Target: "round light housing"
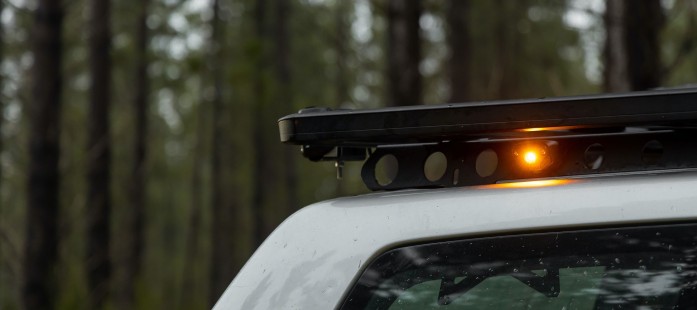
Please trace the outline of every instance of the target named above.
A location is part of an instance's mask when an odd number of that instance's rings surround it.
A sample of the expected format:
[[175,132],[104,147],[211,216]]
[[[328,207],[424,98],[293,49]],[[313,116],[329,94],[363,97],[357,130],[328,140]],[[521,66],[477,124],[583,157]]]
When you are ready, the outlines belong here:
[[518,166],[522,171],[537,172],[545,170],[553,164],[555,160],[557,147],[558,144],[554,141],[525,141],[527,142],[516,144],[514,147],[513,154]]

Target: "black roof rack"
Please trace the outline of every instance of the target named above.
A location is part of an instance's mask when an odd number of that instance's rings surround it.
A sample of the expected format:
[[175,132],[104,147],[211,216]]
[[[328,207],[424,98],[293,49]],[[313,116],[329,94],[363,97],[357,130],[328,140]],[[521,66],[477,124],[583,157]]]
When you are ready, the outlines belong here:
[[[340,168],[344,160],[362,160],[370,155],[363,169],[363,178],[370,189],[395,189],[411,187],[438,187],[493,183],[502,181],[538,177],[553,177],[612,172],[697,167],[697,159],[688,160],[697,155],[693,132],[697,125],[697,88],[682,88],[618,94],[434,105],[400,107],[366,110],[334,110],[319,108],[306,109],[279,119],[280,140],[285,143],[301,145],[305,156],[312,160],[335,160]],[[551,147],[555,154],[555,164],[534,174],[521,172],[512,165],[516,158],[509,158],[510,148],[527,141],[535,141]],[[375,170],[377,162],[386,155],[394,155],[400,168],[388,183],[376,180]],[[422,167],[432,153],[445,154],[447,165],[441,178],[428,177]],[[570,168],[574,165],[584,166],[584,156],[590,156],[589,147],[596,144],[602,146],[605,163],[594,169]],[[497,164],[491,174],[481,174],[481,153],[487,150],[494,152]],[[660,148],[660,160],[649,162],[642,160],[642,152],[658,152]],[[640,159],[632,161],[625,152],[633,152],[637,147],[636,156]],[[614,155],[624,159],[615,163]],[[638,146],[627,145],[628,141],[634,141]],[[673,156],[690,152],[690,156]]]

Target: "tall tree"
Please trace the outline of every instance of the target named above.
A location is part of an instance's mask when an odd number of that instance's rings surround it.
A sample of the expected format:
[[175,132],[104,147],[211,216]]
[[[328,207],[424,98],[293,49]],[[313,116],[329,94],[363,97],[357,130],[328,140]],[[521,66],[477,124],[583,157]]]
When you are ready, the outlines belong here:
[[148,64],[148,40],[149,36],[147,23],[150,1],[146,0],[135,1],[138,10],[135,52],[136,66],[133,81],[134,97],[133,106],[135,126],[134,137],[133,160],[130,178],[130,199],[128,229],[130,233],[129,248],[125,263],[125,284],[129,287],[125,287],[122,303],[123,308],[133,308],[135,288],[141,269],[143,257],[146,198],[145,191],[146,187],[145,176],[148,122],[147,112],[148,108],[148,99],[150,81],[147,70]]
[[387,102],[389,106],[422,104],[422,92],[421,77],[419,66],[421,59],[420,20],[422,10],[420,1],[406,0],[388,0],[388,44],[387,48],[388,78],[389,89]]
[[524,3],[520,1],[511,1],[497,0],[495,4],[497,8],[498,18],[494,30],[496,60],[495,58],[494,80],[496,84],[496,99],[509,99],[519,96],[518,90],[520,71],[515,65],[517,56],[516,52],[521,40],[516,23],[512,22],[519,20],[516,15],[519,11],[524,11],[529,7],[529,3]]
[[606,0],[606,9],[604,17],[606,32],[606,41],[604,49],[604,60],[605,64],[604,79],[604,87],[606,91],[630,91],[643,90],[658,87],[661,83],[660,79],[662,70],[660,56],[659,35],[664,23],[664,15],[660,0],[637,1],[623,0]]
[[607,0],[604,18],[606,37],[604,49],[604,85],[605,91],[609,92],[614,91],[618,92],[627,91],[631,89],[629,82],[628,64],[625,59],[628,53],[625,40],[624,17],[625,11],[624,6],[627,4],[622,0]]
[[57,222],[59,201],[58,192],[59,188],[60,120],[62,85],[62,34],[64,10],[61,0],[39,0],[34,13],[33,46],[34,60],[32,70],[33,83],[32,98],[29,108],[30,125],[29,148],[29,170],[27,194],[26,240],[24,244],[23,275],[21,297],[24,309],[54,309],[57,289],[55,276],[57,257]]
[[213,96],[211,100],[212,126],[212,158],[211,162],[212,194],[212,261],[210,267],[211,281],[209,301],[211,307],[218,299],[234,276],[236,267],[234,263],[234,237],[229,234],[232,225],[234,225],[234,206],[225,205],[224,194],[226,190],[223,176],[222,167],[223,119],[222,120],[223,108],[222,83],[223,75],[222,32],[219,0],[213,0],[212,5],[213,16],[211,22],[209,69],[213,86]]
[[[2,157],[3,149],[3,132],[5,100],[4,94],[0,91],[0,160]],[[5,48],[4,39],[4,29],[3,24],[4,23],[0,22],[0,67],[4,60],[4,46]],[[0,162],[0,193],[2,189],[2,183],[3,175],[2,164],[1,159]],[[4,2],[0,2],[0,17],[4,10]],[[0,73],[0,85],[3,85],[4,77],[2,73]]]
[[470,10],[470,2],[459,0],[449,0],[447,9],[448,41],[450,48],[449,70],[450,92],[449,102],[463,102],[471,99],[469,75],[471,70],[470,65],[471,54],[470,47],[470,36],[467,16]]
[[626,40],[629,54],[627,61],[630,74],[630,82],[633,90],[643,90],[657,87],[661,85],[660,79],[661,75],[660,43],[659,41],[660,33],[665,21],[663,10],[660,0],[652,0],[648,1],[627,1],[625,17]]
[[265,189],[268,185],[269,171],[268,163],[266,161],[267,148],[265,138],[265,117],[264,113],[266,97],[265,70],[267,65],[266,46],[267,37],[266,22],[266,0],[257,0],[254,9],[254,24],[256,44],[258,48],[253,79],[253,89],[255,100],[253,111],[253,148],[260,156],[255,157],[254,178],[252,192],[252,215],[254,223],[252,237],[254,246],[259,246],[263,241],[267,233],[267,222],[264,215],[264,197]]
[[[204,96],[200,96],[200,101],[196,109],[196,124],[194,134],[195,138],[192,162],[191,187],[191,205],[190,205],[185,248],[184,261],[182,292],[193,293],[195,289],[198,278],[195,276],[196,272],[196,260],[199,250],[199,236],[201,231],[202,209],[204,198],[203,172],[204,142],[206,113]],[[195,303],[190,296],[181,295],[179,301],[184,309],[193,308]],[[201,81],[201,90],[205,92],[205,82]]]
[[[290,113],[294,110],[290,68],[291,54],[289,25],[289,17],[291,13],[291,1],[285,0],[275,0],[276,17],[275,20],[274,40],[276,44],[275,52],[276,64],[276,78],[279,90],[278,95],[278,101],[284,103],[282,109],[284,113]],[[294,148],[290,147],[284,147],[283,152],[283,162],[285,169],[285,182],[284,186],[288,192],[286,209],[284,213],[290,214],[298,208],[298,174],[295,159],[297,155]]]
[[335,28],[336,37],[334,41],[334,48],[336,51],[336,70],[335,75],[336,99],[336,107],[339,108],[350,100],[349,91],[349,87],[347,79],[347,60],[349,52],[349,43],[350,37],[349,30],[349,23],[347,20],[348,13],[353,3],[345,1],[337,1],[335,8],[335,16],[336,30]]
[[87,247],[87,268],[88,284],[90,289],[89,302],[89,309],[98,309],[102,308],[109,294],[112,265],[110,251],[110,232],[111,206],[110,183],[111,148],[109,111],[111,99],[111,57],[110,0],[91,0],[90,4],[89,39],[89,67],[91,78],[91,87],[89,93],[87,172],[88,176],[87,203],[88,242]]

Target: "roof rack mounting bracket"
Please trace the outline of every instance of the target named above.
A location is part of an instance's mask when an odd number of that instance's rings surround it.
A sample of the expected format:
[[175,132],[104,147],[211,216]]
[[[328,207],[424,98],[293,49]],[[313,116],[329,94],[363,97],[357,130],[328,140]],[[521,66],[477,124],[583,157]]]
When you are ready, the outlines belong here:
[[[377,147],[364,163],[361,173],[365,185],[372,190],[395,190],[409,188],[430,188],[484,185],[517,180],[548,178],[566,178],[608,173],[622,173],[674,169],[697,168],[697,130],[663,130],[634,132],[631,128],[623,132],[570,135],[518,137],[506,139],[475,141],[457,141],[434,144],[413,144],[402,146]],[[518,146],[537,142],[542,145],[553,144],[556,150],[549,166],[538,171],[523,168],[517,153]],[[446,160],[434,176],[427,164],[428,157],[436,153],[441,153]],[[388,160],[393,163],[384,163]]]

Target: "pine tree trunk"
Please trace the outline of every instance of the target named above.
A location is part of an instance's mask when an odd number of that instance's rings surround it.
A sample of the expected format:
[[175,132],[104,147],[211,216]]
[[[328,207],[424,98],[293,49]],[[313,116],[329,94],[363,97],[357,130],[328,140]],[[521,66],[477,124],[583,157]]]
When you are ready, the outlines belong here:
[[[193,157],[191,185],[191,202],[188,221],[184,259],[182,294],[179,298],[179,303],[183,309],[195,308],[195,302],[189,297],[196,294],[197,284],[200,278],[196,276],[197,270],[196,261],[199,251],[199,241],[201,229],[201,223],[203,200],[203,176],[204,138],[205,128],[204,124],[206,116],[205,103],[204,97],[202,94],[200,103],[197,108],[197,116],[195,134],[195,145]],[[201,89],[204,89],[203,81]]]
[[604,79],[604,87],[607,92],[614,92],[633,91],[651,89],[661,85],[660,79],[662,70],[659,41],[660,32],[664,24],[664,14],[659,0],[636,1],[622,0],[606,0],[606,10],[604,18],[606,31],[606,41],[604,49],[604,60],[605,64]]
[[421,60],[420,33],[419,21],[421,14],[421,6],[420,1],[408,0],[389,0],[388,5],[388,47],[387,47],[389,90],[387,102],[389,106],[414,105],[422,103],[422,95],[421,76],[419,70],[419,65]]
[[622,92],[629,91],[631,87],[629,81],[629,73],[626,59],[628,55],[625,39],[625,19],[624,15],[626,2],[623,0],[607,0],[604,18],[606,33],[606,40],[604,50],[604,88],[606,92]]
[[[290,59],[291,53],[289,27],[290,29],[289,18],[291,12],[290,1],[286,0],[276,0],[275,8],[276,10],[276,28],[274,32],[276,46],[275,50],[276,60],[276,77],[279,87],[279,96],[278,100],[284,104],[283,111],[289,114],[294,111],[290,67]],[[298,175],[295,158],[298,156],[296,147],[283,146],[283,162],[285,170],[285,187],[288,193],[286,200],[286,209],[284,213],[289,214],[293,213],[298,207]]]
[[629,80],[632,90],[645,90],[657,87],[661,85],[660,79],[662,70],[659,41],[660,32],[664,24],[664,15],[660,0],[645,0],[643,1],[627,1],[625,8],[625,30],[626,34],[625,39],[628,53],[627,64],[629,71]]
[[334,41],[334,47],[336,51],[336,75],[335,79],[336,87],[336,107],[339,108],[350,101],[348,81],[346,76],[347,72],[347,65],[346,61],[348,56],[348,49],[347,45],[350,39],[349,30],[349,24],[346,17],[352,3],[347,1],[338,1],[336,5],[335,17],[336,27],[336,38]]
[[265,139],[264,124],[265,120],[264,113],[264,108],[266,99],[265,94],[265,88],[264,73],[267,61],[266,56],[266,42],[267,38],[266,27],[266,0],[257,0],[255,7],[255,16],[254,21],[256,38],[260,47],[254,77],[254,93],[256,101],[253,108],[253,146],[254,150],[258,155],[255,159],[255,166],[253,172],[252,215],[254,224],[253,227],[253,243],[256,248],[261,244],[266,236],[267,231],[264,210],[264,190],[268,183],[266,179],[269,167],[266,164],[265,159],[268,152],[266,146]]
[[136,286],[138,282],[142,264],[144,244],[144,231],[146,200],[146,186],[145,177],[148,124],[147,112],[148,108],[149,80],[147,69],[148,65],[148,28],[146,24],[149,10],[149,0],[142,0],[137,2],[138,9],[137,20],[137,29],[135,46],[136,62],[134,81],[134,100],[133,104],[134,118],[134,137],[133,160],[129,184],[130,200],[127,228],[129,232],[128,249],[125,264],[125,278],[124,282],[126,286],[122,302],[125,309],[134,307]]
[[514,56],[511,51],[512,47],[512,40],[518,35],[515,33],[511,34],[511,28],[517,27],[511,24],[511,6],[518,2],[513,1],[497,0],[496,3],[498,10],[497,22],[494,30],[496,38],[496,62],[494,71],[496,84],[495,99],[509,99],[516,96],[515,95],[512,85],[514,82],[512,60]]
[[90,289],[89,304],[89,309],[101,309],[109,295],[112,264],[110,253],[110,216],[111,212],[110,189],[110,162],[111,158],[109,124],[109,113],[111,97],[111,70],[110,47],[111,34],[110,29],[110,2],[106,0],[92,0],[90,4],[89,63],[92,83],[89,94],[88,134],[87,163],[88,167],[87,198],[87,229],[88,233],[87,256],[87,268],[88,284]]
[[220,0],[213,0],[213,13],[210,43],[209,73],[211,71],[214,91],[211,104],[212,122],[212,158],[211,162],[212,194],[212,262],[210,267],[211,275],[211,281],[209,301],[209,305],[213,306],[233,278],[237,268],[234,258],[234,237],[230,232],[235,224],[234,218],[235,206],[229,206],[225,204],[224,194],[227,190],[223,176],[222,153],[223,133],[224,129],[223,124],[222,70],[223,66],[222,47],[222,25],[220,19]]
[[[0,160],[4,149],[3,141],[4,142],[3,132],[5,104],[4,100],[4,96],[0,92]],[[4,30],[3,23],[0,22],[0,64],[2,64],[4,59],[4,47],[5,49],[4,40]],[[2,164],[0,161],[0,193],[2,190],[2,183],[3,175]],[[0,13],[4,12],[4,2],[0,1]],[[4,85],[4,75],[0,73],[0,85]],[[0,213],[2,209],[0,205]],[[0,204],[3,202],[0,199]]]
[[34,61],[32,68],[33,83],[31,104],[29,108],[30,127],[29,142],[29,169],[27,195],[26,239],[24,245],[21,298],[24,309],[53,309],[55,305],[57,286],[55,275],[57,258],[57,223],[59,200],[58,194],[59,186],[60,125],[62,82],[61,72],[62,60],[62,52],[63,4],[58,0],[38,0],[34,16],[35,22],[32,36]]
[[468,16],[470,8],[470,2],[459,0],[449,0],[447,11],[447,23],[449,27],[448,38],[451,53],[449,63],[450,97],[448,102],[462,102],[471,100],[469,75],[471,70],[470,65],[471,52],[470,47],[470,35],[468,23]]

